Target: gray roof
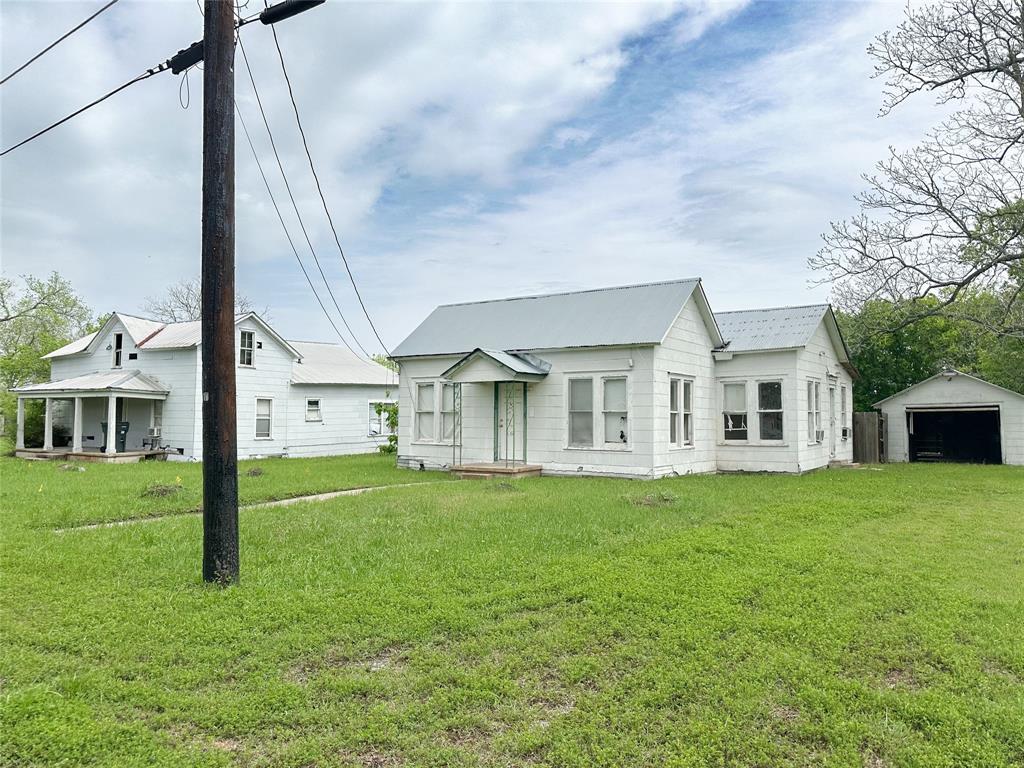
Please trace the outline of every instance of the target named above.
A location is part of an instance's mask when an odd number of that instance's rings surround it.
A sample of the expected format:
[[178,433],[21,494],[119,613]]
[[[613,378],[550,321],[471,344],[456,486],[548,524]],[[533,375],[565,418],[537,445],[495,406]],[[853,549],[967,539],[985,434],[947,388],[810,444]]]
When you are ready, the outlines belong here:
[[477,349],[465,356],[440,375],[446,378],[462,368],[474,359],[483,356],[488,358],[513,373],[525,376],[531,376],[542,377],[546,376],[552,367],[550,363],[528,353],[511,353],[500,350],[482,349]]
[[829,304],[817,304],[805,306],[759,309],[714,313],[727,344],[725,349],[732,352],[757,351],[798,348],[807,344],[829,310]]
[[699,284],[699,278],[674,281],[439,306],[393,351],[393,357],[403,357],[467,353],[478,348],[509,351],[660,343]]
[[398,374],[375,362],[361,358],[342,346],[326,343],[292,341],[288,343],[301,354],[301,361],[293,364],[291,382],[298,384],[344,384],[397,385]]
[[167,394],[169,389],[151,376],[142,373],[138,370],[113,370],[89,373],[66,379],[30,385],[11,390],[18,393],[44,395],[65,392],[93,392],[100,391],[123,392],[146,394]]
[[900,397],[913,390],[939,378],[946,378],[950,380],[958,377],[970,380],[985,387],[992,388],[1024,400],[1024,394],[1009,389],[964,372],[954,369],[947,369],[901,390],[873,404],[876,408],[889,401]]

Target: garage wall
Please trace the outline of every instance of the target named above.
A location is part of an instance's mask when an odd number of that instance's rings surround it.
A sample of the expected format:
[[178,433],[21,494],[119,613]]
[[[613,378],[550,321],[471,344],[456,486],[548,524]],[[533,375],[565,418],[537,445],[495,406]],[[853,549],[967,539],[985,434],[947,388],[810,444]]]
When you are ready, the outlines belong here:
[[905,462],[909,460],[909,443],[906,419],[906,410],[918,407],[932,407],[948,406],[953,408],[967,406],[998,405],[1000,410],[1001,440],[1004,464],[1024,465],[1024,397],[970,376],[962,374],[936,376],[910,388],[881,403],[879,407],[887,417],[887,460],[893,462]]

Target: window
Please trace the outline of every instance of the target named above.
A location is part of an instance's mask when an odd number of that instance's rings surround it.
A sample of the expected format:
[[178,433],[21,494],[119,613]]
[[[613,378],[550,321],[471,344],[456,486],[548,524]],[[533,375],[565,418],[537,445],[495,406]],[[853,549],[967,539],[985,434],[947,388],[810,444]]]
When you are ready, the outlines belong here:
[[593,443],[593,388],[592,379],[588,378],[569,379],[569,446],[591,447]]
[[252,367],[254,364],[254,358],[255,340],[253,331],[242,330],[240,334],[239,366]]
[[152,401],[151,426],[158,431],[162,426],[163,401],[157,400]]
[[758,382],[758,402],[759,436],[760,440],[782,440],[784,436],[783,423],[782,390],[782,382],[778,381]]
[[[394,401],[371,401],[369,404],[369,417],[368,436],[374,437],[394,434],[395,430],[389,429],[387,411],[382,407],[388,405],[392,405]],[[378,414],[378,407],[382,408]]]
[[820,395],[820,383],[815,381],[808,381],[807,386],[807,434],[809,442],[820,442],[821,420]]
[[604,443],[623,444],[628,444],[628,416],[627,393],[627,381],[625,377],[603,379]]
[[442,400],[441,407],[441,417],[442,441],[453,441],[455,416],[454,409],[454,392],[455,384],[442,384],[441,393]]
[[123,341],[123,333],[114,333],[113,350],[113,367],[118,368],[122,367]]
[[747,440],[748,436],[746,401],[746,385],[743,381],[738,383],[727,383],[723,385],[723,402],[724,440]]
[[435,408],[433,383],[421,383],[416,385],[415,419],[416,429],[416,439],[422,441],[434,441],[434,412]]
[[693,424],[692,399],[693,381],[673,378],[670,381],[670,426],[669,430],[670,444],[676,447],[693,444]]
[[255,432],[256,439],[271,439],[272,435],[272,399],[266,398],[256,398]]
[[306,411],[305,420],[308,422],[318,422],[322,421],[321,401],[319,398],[310,398],[306,400]]
[[842,439],[847,441],[849,434],[848,426],[847,393],[847,387],[843,384],[840,389],[840,398],[841,420],[840,424]]

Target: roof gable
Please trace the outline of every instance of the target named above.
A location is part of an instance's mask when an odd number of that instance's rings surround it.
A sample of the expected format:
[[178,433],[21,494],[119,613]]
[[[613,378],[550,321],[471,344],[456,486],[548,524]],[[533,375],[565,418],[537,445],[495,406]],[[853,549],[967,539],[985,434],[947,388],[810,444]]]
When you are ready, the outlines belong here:
[[[660,343],[689,299],[700,286],[699,278],[674,281],[438,306],[393,352],[392,357],[405,357],[468,353],[479,348],[508,351],[539,349],[551,349]],[[719,334],[709,309],[705,318],[714,339]],[[700,290],[700,302],[707,303]]]
[[110,314],[99,330],[75,340],[43,356],[43,360],[88,352],[95,352],[98,344],[112,328],[119,324],[129,336],[136,347],[140,347],[144,341],[165,327],[165,324],[159,321],[138,317],[115,311]]
[[986,387],[1024,400],[1024,394],[1020,393],[992,383],[978,377],[953,369],[947,369],[901,390],[873,404],[873,407],[878,407],[885,403],[901,397],[914,390],[925,386],[940,379],[945,378],[951,381],[955,378],[962,378],[982,385]]

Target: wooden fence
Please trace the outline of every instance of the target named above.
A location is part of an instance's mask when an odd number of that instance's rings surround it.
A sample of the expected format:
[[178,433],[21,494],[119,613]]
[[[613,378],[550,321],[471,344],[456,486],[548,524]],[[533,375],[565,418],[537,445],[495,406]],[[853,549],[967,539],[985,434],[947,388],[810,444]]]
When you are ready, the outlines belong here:
[[858,463],[880,463],[885,461],[886,452],[885,447],[886,428],[884,415],[876,412],[858,412],[853,414],[853,460]]

